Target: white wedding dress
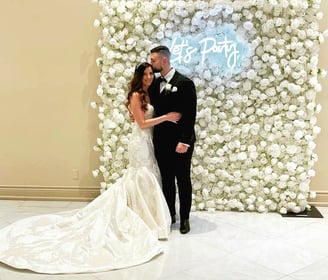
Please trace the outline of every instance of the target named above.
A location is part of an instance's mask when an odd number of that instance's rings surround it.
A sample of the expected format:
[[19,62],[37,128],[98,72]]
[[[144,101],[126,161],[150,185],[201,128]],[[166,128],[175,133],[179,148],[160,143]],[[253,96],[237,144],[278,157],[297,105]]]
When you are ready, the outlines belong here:
[[[0,230],[0,261],[15,268],[32,270],[36,272],[53,274],[66,273],[98,272],[127,267],[137,265],[148,261],[163,251],[159,239],[167,239],[169,235],[171,222],[168,208],[159,183],[159,171],[153,154],[152,129],[141,129],[134,123],[129,148],[129,166],[124,176],[93,201],[81,209],[64,212],[34,216],[20,220]],[[153,117],[153,107],[149,104],[145,118]]]

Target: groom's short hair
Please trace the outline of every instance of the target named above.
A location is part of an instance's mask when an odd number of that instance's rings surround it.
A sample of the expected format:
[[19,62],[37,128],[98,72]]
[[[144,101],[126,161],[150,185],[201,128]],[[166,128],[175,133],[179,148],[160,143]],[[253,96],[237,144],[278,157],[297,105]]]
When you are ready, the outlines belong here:
[[170,58],[171,54],[169,48],[167,46],[161,45],[156,47],[153,48],[153,50],[152,48],[150,52],[153,53],[159,53],[164,56]]

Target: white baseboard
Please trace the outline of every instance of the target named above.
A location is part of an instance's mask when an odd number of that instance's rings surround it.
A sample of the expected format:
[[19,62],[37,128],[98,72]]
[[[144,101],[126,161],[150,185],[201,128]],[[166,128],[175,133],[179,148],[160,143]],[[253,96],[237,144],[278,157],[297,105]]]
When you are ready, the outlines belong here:
[[[100,186],[48,186],[26,185],[20,185],[16,186],[12,185],[0,185],[0,199],[25,200],[47,200],[51,201],[55,200],[68,201],[91,201],[100,194]],[[315,199],[308,199],[309,204],[316,206],[328,207],[328,191],[315,191],[317,195]]]
[[100,194],[100,186],[49,186],[27,185],[0,185],[0,199],[25,200],[51,200],[74,201],[91,201]]

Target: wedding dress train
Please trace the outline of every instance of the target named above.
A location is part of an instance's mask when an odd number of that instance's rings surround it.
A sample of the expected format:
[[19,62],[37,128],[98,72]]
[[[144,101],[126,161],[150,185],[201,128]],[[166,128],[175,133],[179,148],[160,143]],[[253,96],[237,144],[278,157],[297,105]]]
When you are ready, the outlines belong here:
[[[159,183],[159,173],[153,152],[151,129],[141,129],[134,123],[129,146],[129,166],[124,176],[94,200],[83,208],[64,212],[34,216],[20,220],[0,230],[0,262],[21,269],[27,269],[41,273],[57,274],[62,273],[76,273],[105,271],[137,265],[148,261],[163,251],[159,240],[168,238],[171,223],[169,211]],[[149,118],[153,115],[153,108],[149,105],[145,116]]]

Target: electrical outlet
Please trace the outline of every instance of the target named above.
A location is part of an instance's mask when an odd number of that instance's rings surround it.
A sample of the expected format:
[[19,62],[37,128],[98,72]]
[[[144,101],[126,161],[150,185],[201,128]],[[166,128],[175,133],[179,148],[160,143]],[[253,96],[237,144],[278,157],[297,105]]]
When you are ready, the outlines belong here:
[[72,179],[74,180],[78,180],[79,178],[79,170],[77,169],[72,169]]

